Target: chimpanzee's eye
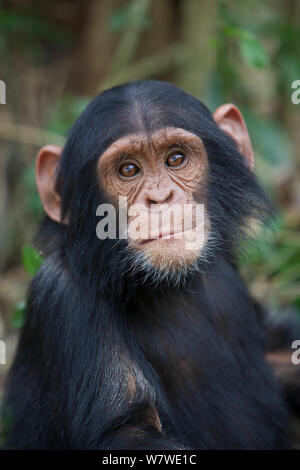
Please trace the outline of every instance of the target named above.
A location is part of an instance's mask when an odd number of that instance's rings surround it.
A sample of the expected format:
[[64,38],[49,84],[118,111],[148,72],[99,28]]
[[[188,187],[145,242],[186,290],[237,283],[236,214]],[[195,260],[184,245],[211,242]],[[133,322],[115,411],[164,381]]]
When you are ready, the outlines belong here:
[[180,166],[184,162],[186,158],[184,154],[183,153],[179,151],[176,151],[172,153],[167,157],[166,163],[168,167],[176,167]]
[[132,177],[139,173],[140,172],[140,168],[136,165],[132,163],[126,163],[122,165],[121,165],[119,169],[119,172],[122,176],[127,177]]

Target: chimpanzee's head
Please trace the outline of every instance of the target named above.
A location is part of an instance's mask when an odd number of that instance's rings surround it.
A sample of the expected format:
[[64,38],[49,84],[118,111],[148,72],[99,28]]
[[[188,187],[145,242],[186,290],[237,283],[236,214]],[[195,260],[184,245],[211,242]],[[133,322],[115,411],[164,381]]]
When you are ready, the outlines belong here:
[[253,174],[254,157],[246,125],[239,110],[232,104],[221,105],[213,114],[197,99],[167,82],[147,80],[128,83],[105,91],[93,100],[71,128],[67,141],[63,149],[53,146],[45,146],[39,153],[37,163],[37,184],[44,208],[49,218],[61,225],[60,230],[64,233],[63,244],[76,270],[80,270],[89,278],[96,275],[97,266],[107,270],[107,277],[113,272],[120,277],[135,272],[142,278],[180,280],[188,273],[202,270],[206,262],[220,252],[230,256],[246,226],[254,218],[263,218],[268,210],[267,201]]

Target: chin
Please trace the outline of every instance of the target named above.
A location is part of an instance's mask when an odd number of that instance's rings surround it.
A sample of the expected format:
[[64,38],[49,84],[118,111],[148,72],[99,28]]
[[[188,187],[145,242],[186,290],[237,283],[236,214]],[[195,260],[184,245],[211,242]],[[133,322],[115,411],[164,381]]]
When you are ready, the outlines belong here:
[[141,248],[136,248],[141,251],[154,268],[161,270],[170,271],[177,271],[186,269],[189,266],[194,264],[200,256],[202,250],[198,248],[194,249],[186,249],[186,244],[184,240],[168,239],[158,239],[149,241],[143,244]]

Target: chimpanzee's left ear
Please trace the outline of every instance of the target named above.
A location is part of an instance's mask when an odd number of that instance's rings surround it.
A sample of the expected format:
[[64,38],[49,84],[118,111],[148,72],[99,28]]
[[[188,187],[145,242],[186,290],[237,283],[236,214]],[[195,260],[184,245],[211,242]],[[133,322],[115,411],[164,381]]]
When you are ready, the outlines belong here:
[[245,122],[240,112],[236,106],[232,104],[224,104],[217,108],[213,114],[215,120],[219,127],[235,141],[238,147],[239,152],[244,155],[247,160],[249,166],[251,170],[254,168],[254,155],[251,143]]

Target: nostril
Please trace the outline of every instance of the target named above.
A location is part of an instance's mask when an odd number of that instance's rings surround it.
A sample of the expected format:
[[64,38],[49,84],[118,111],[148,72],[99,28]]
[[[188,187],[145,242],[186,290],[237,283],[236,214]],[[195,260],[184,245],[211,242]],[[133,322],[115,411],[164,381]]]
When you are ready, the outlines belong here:
[[156,204],[158,204],[158,202],[154,200],[150,199],[148,199],[148,201],[149,205]]
[[166,203],[170,202],[170,201],[172,197],[172,192],[169,192],[167,196],[158,196],[154,198],[148,198],[147,201],[149,205],[155,204],[159,204]]
[[170,201],[172,197],[172,193],[170,192],[168,196],[165,198],[164,202],[169,202]]

